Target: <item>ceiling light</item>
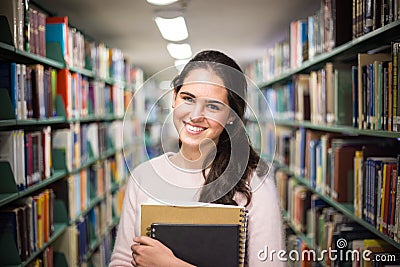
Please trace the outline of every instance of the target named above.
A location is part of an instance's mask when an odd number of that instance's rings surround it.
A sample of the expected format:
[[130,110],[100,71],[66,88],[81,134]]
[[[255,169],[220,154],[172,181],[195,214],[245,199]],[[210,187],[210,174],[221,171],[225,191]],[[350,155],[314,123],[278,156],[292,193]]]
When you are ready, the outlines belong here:
[[157,17],[156,16],[155,21],[160,31],[163,38],[170,41],[174,41],[175,42],[184,40],[188,37],[188,33],[186,25],[185,20],[182,16],[177,16],[179,17],[171,18],[167,18]]
[[159,6],[168,5],[176,2],[179,0],[145,0],[149,3],[155,5],[161,5]]
[[170,43],[167,45],[167,49],[169,53],[171,56],[172,57],[176,59],[186,59],[191,57],[192,55],[192,53],[190,45],[185,43],[183,44],[176,44]]

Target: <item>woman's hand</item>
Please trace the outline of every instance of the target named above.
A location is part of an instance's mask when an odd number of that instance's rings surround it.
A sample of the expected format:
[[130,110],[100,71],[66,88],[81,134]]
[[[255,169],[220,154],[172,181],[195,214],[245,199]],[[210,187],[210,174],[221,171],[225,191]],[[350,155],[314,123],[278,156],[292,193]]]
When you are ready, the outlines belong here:
[[186,263],[175,257],[172,251],[167,247],[157,240],[146,236],[141,236],[139,237],[135,237],[133,241],[137,243],[131,246],[133,259],[132,264],[137,267],[148,267],[181,266],[193,266],[187,263]]

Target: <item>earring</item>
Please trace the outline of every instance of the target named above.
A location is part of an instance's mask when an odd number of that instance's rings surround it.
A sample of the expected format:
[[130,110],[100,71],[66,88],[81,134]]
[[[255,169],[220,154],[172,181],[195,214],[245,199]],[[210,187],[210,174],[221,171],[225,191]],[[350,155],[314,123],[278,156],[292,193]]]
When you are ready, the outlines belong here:
[[229,125],[232,125],[233,123],[233,121],[228,122]]

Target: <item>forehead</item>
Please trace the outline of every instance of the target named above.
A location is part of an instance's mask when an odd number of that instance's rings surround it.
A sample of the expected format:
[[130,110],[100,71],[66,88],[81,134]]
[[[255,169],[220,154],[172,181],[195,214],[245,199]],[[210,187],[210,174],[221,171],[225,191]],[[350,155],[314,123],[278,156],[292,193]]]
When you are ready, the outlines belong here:
[[185,91],[189,92],[193,94],[197,97],[204,97],[208,98],[217,99],[226,103],[228,103],[227,96],[227,90],[224,86],[224,83],[222,79],[212,71],[204,69],[191,70],[184,80],[183,85],[180,91]]

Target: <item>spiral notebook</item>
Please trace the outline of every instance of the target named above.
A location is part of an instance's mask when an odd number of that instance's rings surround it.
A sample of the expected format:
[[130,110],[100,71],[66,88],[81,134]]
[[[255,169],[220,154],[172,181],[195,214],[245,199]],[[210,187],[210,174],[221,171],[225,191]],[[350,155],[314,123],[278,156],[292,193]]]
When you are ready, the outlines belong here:
[[[152,226],[166,224],[173,225],[186,225],[186,229],[191,225],[198,225],[199,229],[191,230],[197,233],[197,232],[206,230],[206,226],[202,227],[199,225],[225,225],[230,226],[225,229],[234,228],[232,225],[236,225],[238,230],[238,234],[232,236],[238,241],[234,244],[239,252],[231,257],[237,257],[237,263],[233,265],[218,265],[221,266],[243,266],[245,258],[245,247],[247,228],[247,213],[244,207],[238,206],[217,204],[189,205],[167,205],[151,203],[146,203],[141,205],[141,235],[150,235],[152,228]],[[198,244],[196,244],[195,238],[192,238],[193,242],[193,250],[196,250]],[[160,227],[168,228],[164,226],[156,226],[162,228]],[[225,237],[220,236],[220,240]],[[207,254],[202,256],[207,258]],[[175,227],[172,231],[178,228]]]
[[240,251],[240,225],[236,224],[152,224],[149,235],[153,238],[158,240],[171,249],[176,257],[185,261],[198,267],[206,267],[237,266],[241,258]]

